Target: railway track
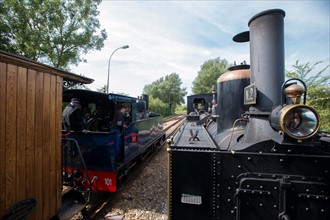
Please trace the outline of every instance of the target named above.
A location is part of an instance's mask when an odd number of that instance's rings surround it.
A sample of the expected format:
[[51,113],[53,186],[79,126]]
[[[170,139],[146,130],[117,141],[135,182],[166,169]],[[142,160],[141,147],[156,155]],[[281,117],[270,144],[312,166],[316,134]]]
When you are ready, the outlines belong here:
[[[91,194],[91,200],[87,208],[87,210],[91,219],[101,219],[108,213],[104,213],[109,209],[109,205],[111,206],[112,201],[116,198],[118,192],[114,193],[103,192],[97,191],[92,191]],[[166,144],[166,142],[162,142],[160,146],[156,146],[153,151],[142,160],[139,164],[135,164],[130,170],[126,180],[122,185],[122,187],[119,192],[123,189],[125,189],[125,186],[136,178],[140,173],[141,167],[149,162],[152,157],[157,153],[160,148]],[[177,131],[177,129],[184,119],[184,116],[180,115],[164,120],[164,128],[166,135],[166,139],[174,135]],[[79,217],[74,219],[80,219]]]

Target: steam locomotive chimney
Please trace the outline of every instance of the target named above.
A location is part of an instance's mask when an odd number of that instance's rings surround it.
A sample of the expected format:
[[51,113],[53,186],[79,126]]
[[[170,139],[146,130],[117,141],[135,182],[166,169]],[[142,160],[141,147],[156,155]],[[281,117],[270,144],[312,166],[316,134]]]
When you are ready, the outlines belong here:
[[257,88],[257,104],[253,106],[257,111],[271,111],[273,107],[279,105],[281,102],[281,87],[284,81],[284,72],[285,68],[284,63],[284,21],[285,11],[278,9],[274,9],[261,12],[250,19],[249,23],[250,31],[250,46],[251,78],[250,82],[251,84],[255,83]]
[[257,92],[256,104],[252,104],[249,109],[249,119],[243,139],[243,143],[253,143],[271,139],[276,134],[269,125],[268,117],[273,108],[281,104],[281,87],[284,81],[284,21],[285,11],[278,9],[274,9],[261,12],[250,19],[249,24],[250,30],[249,34],[250,42],[250,47],[251,77],[250,82],[251,84],[255,83]]
[[143,99],[146,103],[146,110],[149,110],[149,96],[146,94],[142,94],[142,101]]

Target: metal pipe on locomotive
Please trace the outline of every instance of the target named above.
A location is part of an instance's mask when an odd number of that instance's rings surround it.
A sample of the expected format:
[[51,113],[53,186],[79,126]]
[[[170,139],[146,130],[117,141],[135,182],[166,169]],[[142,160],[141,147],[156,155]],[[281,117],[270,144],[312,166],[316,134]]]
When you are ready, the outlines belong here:
[[[330,138],[319,134],[320,119],[316,110],[306,105],[307,89],[304,83],[298,79],[291,79],[284,82],[284,23],[285,11],[278,9],[274,9],[261,12],[250,19],[249,24],[250,31],[236,35],[233,39],[238,42],[250,42],[250,53],[251,67],[244,64],[232,67],[217,80],[217,100],[213,114],[205,115],[188,115],[185,123],[174,137],[169,146],[169,219],[267,219],[271,220],[314,219],[330,219]],[[303,96],[303,105],[299,102]]]

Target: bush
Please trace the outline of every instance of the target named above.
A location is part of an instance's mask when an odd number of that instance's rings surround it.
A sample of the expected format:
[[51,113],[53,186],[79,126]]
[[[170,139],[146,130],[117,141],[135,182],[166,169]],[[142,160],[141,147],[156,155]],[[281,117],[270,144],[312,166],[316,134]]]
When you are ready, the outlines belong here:
[[150,96],[149,99],[149,111],[152,112],[158,113],[164,117],[171,115],[169,105],[170,104],[162,102],[161,100],[157,98],[155,100],[154,98]]

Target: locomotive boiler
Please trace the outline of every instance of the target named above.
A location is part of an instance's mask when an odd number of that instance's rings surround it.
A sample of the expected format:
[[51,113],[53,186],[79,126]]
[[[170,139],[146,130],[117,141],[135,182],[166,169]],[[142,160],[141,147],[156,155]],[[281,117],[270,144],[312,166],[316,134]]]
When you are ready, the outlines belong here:
[[284,80],[284,22],[285,12],[279,8],[260,12],[248,21],[249,31],[238,34],[232,39],[237,42],[250,42],[250,66],[244,64],[232,67],[217,80],[216,101],[212,107],[212,114],[196,117],[189,116],[176,135],[169,142],[169,178],[168,213],[169,219],[230,219],[241,220],[250,219],[257,220],[330,219],[330,138],[319,133],[320,119],[316,110],[306,105],[307,89],[304,83],[298,79]]

